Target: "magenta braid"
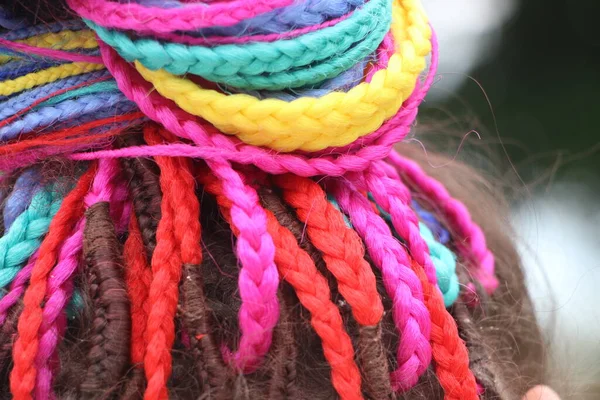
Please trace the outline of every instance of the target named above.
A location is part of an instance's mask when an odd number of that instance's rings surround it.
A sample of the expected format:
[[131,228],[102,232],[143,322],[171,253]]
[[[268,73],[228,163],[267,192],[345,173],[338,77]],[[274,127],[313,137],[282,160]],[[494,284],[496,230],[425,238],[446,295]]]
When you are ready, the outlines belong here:
[[393,226],[400,237],[406,241],[412,257],[419,265],[423,266],[429,281],[435,285],[437,281],[436,270],[430,256],[427,244],[420,234],[418,217],[411,206],[411,196],[409,191],[399,179],[392,179],[386,174],[385,163],[381,161],[377,161],[361,174],[356,173],[352,174],[361,187],[373,195],[375,201],[383,210],[391,215]]
[[258,195],[254,189],[244,183],[239,173],[234,171],[228,161],[214,162],[208,162],[209,168],[222,183],[225,196],[232,201],[231,213],[232,223],[239,232],[237,239],[237,254],[242,266],[239,276],[239,286],[242,302],[239,314],[241,337],[238,351],[232,357],[227,350],[225,356],[235,362],[236,367],[246,372],[253,372],[270,348],[273,330],[279,317],[279,304],[277,298],[277,291],[279,283],[279,274],[274,262],[275,250],[272,238],[267,231],[267,215],[260,205]]
[[9,291],[0,300],[0,327],[4,324],[6,320],[8,311],[17,303],[25,291],[30,276],[38,256],[38,251],[37,251],[31,255],[26,266],[19,271],[11,284]]
[[373,209],[369,200],[359,193],[355,186],[343,178],[336,180],[327,180],[327,186],[343,210],[350,218],[353,226],[362,238],[375,265],[381,269],[385,288],[393,303],[392,314],[400,338],[397,353],[398,369],[391,373],[392,388],[396,391],[404,391],[414,386],[430,364],[432,355],[429,341],[431,328],[430,315],[424,303],[422,285],[411,267],[409,257],[402,245],[394,238],[387,224]]
[[[82,216],[71,235],[61,246],[57,263],[49,276],[45,304],[42,315],[42,321],[38,334],[40,338],[38,352],[35,360],[37,371],[35,393],[37,398],[44,399],[53,397],[51,390],[53,372],[51,366],[53,359],[57,356],[56,352],[58,344],[66,326],[66,317],[64,310],[72,294],[73,288],[73,275],[78,268],[83,244],[83,232],[85,225],[85,218]],[[90,191],[84,199],[85,207],[89,208],[93,204],[104,201],[124,202],[125,198],[115,199],[116,188],[115,181],[120,167],[116,160],[101,160]],[[121,196],[124,192],[118,191]]]
[[495,264],[493,255],[487,246],[485,237],[481,229],[472,219],[467,209],[463,203],[452,197],[441,183],[426,174],[418,164],[401,156],[397,152],[392,152],[389,157],[389,161],[403,175],[420,191],[436,204],[441,209],[451,226],[462,239],[456,241],[459,252],[473,265],[472,274],[478,280],[489,294],[493,293],[498,286],[498,280],[495,274]]

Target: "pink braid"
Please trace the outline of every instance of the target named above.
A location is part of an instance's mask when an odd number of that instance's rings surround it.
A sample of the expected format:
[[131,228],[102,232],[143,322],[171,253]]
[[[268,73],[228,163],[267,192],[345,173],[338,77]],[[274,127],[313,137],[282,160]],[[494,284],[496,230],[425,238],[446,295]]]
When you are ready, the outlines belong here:
[[418,164],[401,156],[397,152],[392,152],[388,160],[420,191],[427,196],[439,206],[451,224],[453,229],[464,239],[457,241],[459,251],[471,263],[474,268],[472,272],[475,278],[479,281],[489,294],[493,293],[499,284],[495,274],[494,256],[487,247],[486,240],[481,228],[473,221],[465,205],[452,197],[441,183],[426,174]]
[[226,358],[232,358],[237,368],[245,372],[253,372],[270,348],[273,330],[279,317],[279,304],[277,300],[277,292],[279,281],[278,271],[274,262],[275,250],[273,241],[267,230],[267,215],[260,205],[258,195],[254,189],[244,183],[239,173],[233,170],[227,161],[208,163],[209,168],[222,183],[224,195],[233,203],[230,211],[232,223],[239,232],[237,239],[237,254],[242,266],[239,276],[239,286],[242,303],[239,314],[241,337],[238,352],[232,356],[226,352]]
[[[231,213],[232,223],[239,231],[237,243],[237,253],[242,267],[239,276],[239,285],[242,302],[239,315],[241,337],[238,351],[233,356],[229,351],[225,351],[226,358],[230,358],[239,370],[246,372],[254,371],[270,348],[273,330],[279,317],[279,304],[277,298],[279,279],[278,271],[274,263],[275,249],[272,239],[267,231],[267,219],[265,211],[260,205],[258,195],[254,189],[244,183],[239,173],[232,168],[229,162],[221,159],[206,162],[209,168],[222,184],[224,195],[232,201]],[[198,140],[200,144],[206,143],[208,139],[200,137]]]
[[[39,346],[35,361],[37,370],[35,393],[38,399],[55,398],[51,391],[52,381],[52,360],[56,355],[57,346],[66,326],[66,317],[63,311],[72,294],[73,288],[73,275],[78,267],[83,243],[83,230],[85,226],[85,220],[83,216],[79,221],[70,237],[67,238],[60,248],[58,261],[49,276],[45,304],[42,315],[42,322],[39,329]],[[124,198],[114,199],[115,187],[115,178],[118,174],[119,169],[117,160],[101,160],[98,170],[89,193],[84,198],[85,207],[89,208],[93,204],[104,201],[124,201]],[[120,191],[121,196],[124,191]]]
[[418,224],[418,217],[411,206],[411,198],[410,193],[406,187],[397,179],[393,179],[387,176],[385,169],[384,162],[378,161],[370,166],[364,173],[360,174],[356,173],[352,174],[361,187],[372,194],[377,204],[385,211],[391,215],[393,225],[399,235],[406,241],[412,257],[419,265],[423,266],[429,281],[435,285],[437,282],[436,270],[430,256],[428,247],[425,241],[421,236]]
[[410,260],[404,248],[393,236],[389,228],[382,218],[375,213],[370,202],[360,193],[354,185],[343,179],[327,181],[327,188],[334,196],[343,210],[349,216],[356,231],[360,234],[375,265],[381,269],[384,286],[393,303],[392,314],[400,338],[397,353],[398,369],[391,373],[392,388],[396,391],[405,391],[414,386],[430,364],[432,355],[429,341],[431,328],[430,315],[424,303],[422,285],[410,265]]
[[18,272],[13,282],[12,283],[8,292],[5,296],[0,299],[0,326],[3,325],[7,317],[8,310],[16,304],[25,291],[29,279],[38,256],[38,250],[30,257],[26,266]]
[[83,18],[87,18],[107,28],[115,28],[138,31],[149,31],[161,33],[181,31],[189,31],[216,26],[230,26],[239,22],[280,7],[284,7],[292,3],[292,0],[235,0],[224,2],[214,3],[209,6],[205,4],[194,4],[183,7],[165,9],[157,7],[150,7],[133,3],[122,4],[106,0],[67,0],[68,5]]

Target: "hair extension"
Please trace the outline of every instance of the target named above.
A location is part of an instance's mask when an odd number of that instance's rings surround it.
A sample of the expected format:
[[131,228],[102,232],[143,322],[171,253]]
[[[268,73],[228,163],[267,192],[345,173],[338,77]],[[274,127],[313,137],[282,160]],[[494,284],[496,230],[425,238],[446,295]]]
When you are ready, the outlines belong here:
[[[304,176],[326,175],[339,176],[349,171],[363,171],[372,161],[386,158],[393,145],[406,136],[416,115],[417,107],[434,81],[437,58],[436,51],[426,81],[405,103],[404,107],[374,134],[378,139],[369,145],[358,148],[355,153],[335,155],[326,155],[316,158],[308,158],[302,155],[278,153],[236,142],[223,135],[219,135],[212,126],[198,122],[198,119],[178,108],[154,91],[151,86],[128,64],[119,58],[111,48],[101,43],[100,48],[107,67],[116,80],[120,90],[140,107],[146,116],[155,121],[162,123],[170,131],[183,138],[190,138],[197,144],[201,144],[202,148],[183,144],[179,145],[156,146],[139,149],[138,155],[176,155],[192,157],[200,157],[206,160],[220,160],[225,159],[245,164],[253,164],[268,173],[279,174],[289,172]],[[75,155],[74,159],[94,159],[98,157],[113,157],[130,156],[133,149]],[[438,49],[436,42],[432,41],[434,49]]]
[[[171,361],[170,350],[174,340],[174,318],[178,300],[178,285],[182,273],[181,269],[183,264],[201,264],[202,254],[199,244],[200,238],[199,205],[194,190],[194,182],[188,160],[164,157],[155,159],[161,170],[160,184],[163,195],[161,207],[161,218],[156,232],[157,244],[151,261],[153,276],[148,297],[148,320],[146,332],[147,348],[144,363],[148,384],[146,396],[164,397],[166,393],[166,381],[171,371]],[[155,143],[163,140],[155,126],[144,130],[145,140],[149,143]]]
[[[85,224],[85,217],[82,215],[73,232],[62,244],[57,262],[48,278],[46,286],[46,299],[42,313],[42,322],[38,334],[40,342],[35,362],[37,371],[35,396],[41,398],[48,397],[51,390],[53,371],[50,365],[51,358],[56,357],[56,350],[60,339],[63,335],[66,324],[64,310],[73,292],[73,276],[78,266],[83,244]],[[120,198],[115,181],[119,170],[117,161],[108,162],[101,160],[90,191],[84,198],[85,207],[88,208],[96,203],[104,201],[113,201],[113,213],[124,199]],[[113,218],[118,216],[113,214]]]
[[[162,196],[160,189],[158,168],[155,162],[146,158],[124,158],[121,161],[128,180],[135,213],[137,217],[143,241],[147,252],[148,260],[150,260],[156,246],[156,229],[161,216],[160,211]],[[135,135],[131,135],[123,138],[124,146],[132,146],[142,144],[144,139]]]
[[105,397],[112,391],[117,390],[117,385],[128,364],[129,356],[130,310],[124,283],[120,247],[110,215],[108,202],[99,202],[90,207],[86,212],[86,221],[84,233],[84,258],[87,264],[86,277],[89,287],[89,296],[94,303],[93,318],[91,322],[90,347],[87,358],[88,367],[85,378],[80,387],[81,393],[85,398]]
[[296,367],[298,351],[297,351],[295,334],[293,329],[292,308],[292,295],[289,286],[284,285],[280,297],[281,309],[280,318],[274,334],[274,348],[278,349],[271,363],[272,365],[271,379],[269,385],[269,399],[295,399],[298,392],[296,383],[297,371]]
[[207,396],[218,400],[231,398],[232,394],[233,374],[223,362],[220,351],[214,342],[209,325],[210,311],[207,305],[203,288],[202,270],[200,265],[184,264],[183,269],[183,278],[180,288],[183,319],[186,330],[190,337],[190,346],[194,354],[195,364],[203,393]]
[[110,75],[107,71],[102,70],[74,76],[59,80],[24,92],[16,96],[12,96],[8,99],[0,103],[0,119],[5,120],[10,117],[31,107],[35,104],[43,102],[45,99],[49,99],[61,94],[80,87],[84,87],[92,83],[103,81],[110,79]]
[[388,226],[374,211],[366,198],[360,194],[354,186],[342,180],[336,181],[327,181],[327,188],[330,189],[342,208],[349,216],[353,225],[364,241],[370,256],[382,272],[383,281],[393,305],[393,318],[400,336],[399,346],[397,351],[398,369],[392,373],[392,382],[394,389],[404,391],[414,386],[419,378],[427,369],[431,360],[431,349],[429,338],[431,329],[430,316],[424,303],[422,286],[410,266],[410,259],[404,248],[394,239]]
[[[311,323],[321,338],[324,352],[332,368],[332,383],[341,396],[352,398],[360,397],[360,376],[356,365],[353,360],[354,353],[350,339],[344,329],[340,313],[330,299],[330,293],[327,281],[318,272],[313,262],[308,254],[300,249],[295,238],[288,229],[284,228],[272,213],[267,210],[268,228],[276,244],[276,250],[275,254],[278,267],[282,276],[296,291],[301,303],[311,312]],[[218,181],[205,171],[197,177],[208,192],[216,196],[221,209],[227,220],[231,220],[230,212],[231,202],[225,197]],[[267,196],[262,199],[275,210],[280,209],[279,218],[283,218],[281,211],[282,206],[274,196]]]
[[62,196],[57,187],[49,185],[34,195],[28,208],[16,218],[14,222],[6,232],[0,239],[0,288],[3,288],[10,284],[30,256],[37,250],[53,219],[61,204]]
[[12,307],[5,315],[4,319],[0,325],[0,385],[8,384],[8,372],[7,368],[10,364],[11,359],[10,356],[13,346],[13,342],[14,336],[17,330],[17,325],[19,317],[23,309],[23,303],[18,299]]
[[143,31],[169,32],[191,30],[215,26],[230,26],[244,20],[280,7],[291,5],[291,0],[259,0],[251,3],[245,0],[236,0],[223,3],[218,3],[207,6],[203,4],[191,4],[184,7],[171,9],[149,8],[134,3],[120,4],[104,0],[68,0],[67,4],[81,16],[104,26]]
[[56,21],[54,22],[28,26],[20,29],[16,29],[3,33],[0,38],[12,41],[25,39],[34,36],[42,35],[48,33],[56,33],[67,30],[73,31],[85,29],[86,25],[81,20],[77,19],[65,21]]
[[[440,291],[435,285],[437,280],[434,267],[425,241],[421,238],[418,226],[418,219],[410,207],[410,194],[398,179],[389,178],[377,161],[364,174],[364,183],[380,207],[391,215],[394,228],[402,238],[406,239],[413,260],[412,267],[421,281],[427,306],[429,310],[432,322],[432,330],[431,334],[433,355],[436,363],[436,373],[444,390],[447,399],[475,399],[477,395],[475,380],[469,368],[467,349],[458,335],[456,324],[451,315],[446,311]],[[423,281],[421,272],[428,278]]]
[[[131,361],[134,366],[129,380],[124,387],[123,394],[123,399],[131,399],[140,397],[145,385],[145,378],[143,370],[143,363],[146,346],[144,334],[146,329],[147,313],[144,305],[147,300],[149,289],[152,279],[152,274],[149,266],[137,216],[133,212],[130,217],[129,232],[127,239],[124,245],[125,282],[129,298],[131,313],[131,335],[130,339]],[[135,206],[136,198],[133,192],[132,197]]]
[[4,226],[5,229],[9,229],[14,221],[29,205],[36,191],[40,188],[39,181],[39,169],[35,168],[29,168],[22,172],[16,180],[12,191],[8,197],[7,197],[3,212]]
[[453,315],[455,316],[461,335],[465,341],[469,352],[470,367],[478,381],[484,388],[484,399],[494,399],[499,398],[498,394],[494,388],[497,386],[495,373],[492,368],[491,358],[484,344],[482,337],[475,324],[473,318],[468,309],[466,304],[458,302],[453,305]]
[[452,198],[442,184],[429,177],[417,164],[401,156],[395,152],[391,152],[389,159],[393,166],[421,191],[442,208],[442,210],[451,223],[453,228],[466,240],[465,246],[459,246],[459,250],[470,261],[474,264],[472,272],[477,280],[481,282],[489,293],[493,292],[498,285],[497,280],[494,275],[494,256],[487,248],[485,237],[479,227],[473,222],[467,209],[463,204]]
[[[79,119],[87,114],[93,114],[93,121],[99,118],[98,113],[108,108],[109,115],[117,115],[132,111],[133,107],[126,107],[131,104],[121,93],[99,93],[80,97],[74,100],[66,100],[54,106],[45,106],[28,113],[22,118],[0,128],[0,141],[7,141],[19,135],[29,133],[35,130],[39,130],[59,121],[68,121],[76,118]],[[123,112],[117,112],[119,106]]]
[[18,322],[18,335],[13,347],[13,356],[14,364],[10,378],[10,385],[13,396],[18,399],[30,398],[35,382],[37,372],[34,365],[38,344],[38,333],[42,320],[42,303],[45,295],[48,276],[58,257],[60,246],[67,237],[83,213],[84,207],[83,198],[88,191],[96,170],[95,162],[80,179],[76,187],[64,199],[61,207],[50,224],[49,233],[41,244],[38,258],[33,268],[29,286],[25,293],[23,301],[24,307]]
[[[360,348],[357,355],[371,358],[362,360],[363,372],[366,377],[365,382],[372,386],[367,389],[379,395],[386,391],[388,396],[392,393],[387,372],[387,360],[382,346],[380,324],[383,311],[381,300],[375,286],[375,277],[364,257],[362,243],[356,234],[346,226],[340,213],[327,201],[324,193],[317,184],[307,179],[289,175],[273,177],[274,182],[283,189],[283,197],[286,202],[295,208],[298,216],[307,226],[307,232],[313,243],[323,254],[327,267],[338,279],[338,289],[352,308],[352,314],[361,327],[359,328],[360,338]],[[363,328],[370,328],[376,331],[364,331]],[[385,372],[382,377],[382,367]]]
[[9,96],[32,88],[54,82],[67,77],[104,69],[104,65],[82,62],[74,62],[74,63],[59,65],[61,66],[52,67],[22,76],[13,80],[0,82],[0,96]]

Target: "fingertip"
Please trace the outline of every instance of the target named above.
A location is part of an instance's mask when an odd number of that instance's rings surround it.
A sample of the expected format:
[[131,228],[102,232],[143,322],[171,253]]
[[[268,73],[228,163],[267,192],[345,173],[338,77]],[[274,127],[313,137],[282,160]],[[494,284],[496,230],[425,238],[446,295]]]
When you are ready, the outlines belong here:
[[557,393],[553,391],[550,387],[542,385],[538,385],[527,392],[523,399],[524,400],[561,400]]

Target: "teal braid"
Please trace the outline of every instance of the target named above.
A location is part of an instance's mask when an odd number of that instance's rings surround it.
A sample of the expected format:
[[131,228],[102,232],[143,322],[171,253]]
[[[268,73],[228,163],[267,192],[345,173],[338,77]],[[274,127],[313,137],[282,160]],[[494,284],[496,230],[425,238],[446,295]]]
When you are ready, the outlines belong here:
[[57,190],[55,186],[51,185],[36,193],[27,209],[15,219],[10,228],[0,240],[0,290],[0,297],[4,296],[4,290],[11,282],[30,257],[39,247],[44,236],[47,232],[51,221],[61,205],[62,199],[61,190]]
[[177,43],[164,43],[146,38],[134,40],[124,33],[114,30],[108,30],[89,21],[85,21],[98,35],[100,39],[112,47],[125,59],[129,61],[137,60],[151,70],[163,69],[176,75],[195,74],[211,81],[249,90],[259,89],[278,90],[315,84],[330,78],[352,67],[358,61],[375,51],[383,39],[391,24],[391,0],[371,0],[354,12],[352,16],[331,27],[316,31],[291,39],[272,42],[255,42],[247,44],[230,44],[211,47],[193,46]]
[[436,240],[431,230],[423,223],[419,221],[419,227],[421,236],[428,245],[431,258],[436,270],[438,285],[443,295],[445,307],[450,307],[458,297],[460,290],[458,278],[456,272],[456,258],[453,252]]
[[[420,234],[426,243],[429,249],[430,256],[435,267],[438,286],[443,296],[445,306],[450,307],[458,297],[460,290],[458,277],[456,273],[456,258],[452,251],[438,241],[426,224],[419,222],[419,228]],[[386,221],[391,222],[391,216],[377,205],[380,214]],[[399,238],[397,232],[391,227],[395,236]],[[374,202],[373,198],[369,194],[369,198]]]

